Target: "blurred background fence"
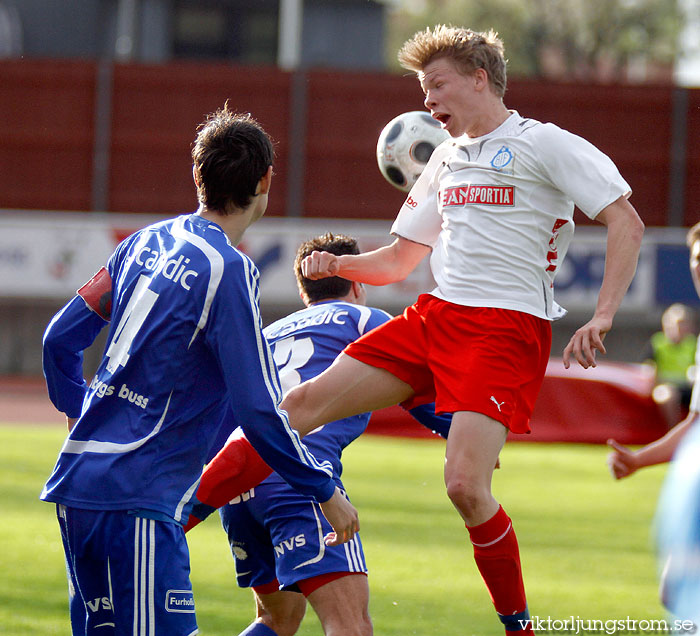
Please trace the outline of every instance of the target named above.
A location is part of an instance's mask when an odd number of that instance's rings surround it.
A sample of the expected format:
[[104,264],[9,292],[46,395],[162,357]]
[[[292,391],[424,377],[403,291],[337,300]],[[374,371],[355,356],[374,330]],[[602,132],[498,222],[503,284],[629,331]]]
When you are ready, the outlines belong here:
[[[272,216],[327,218],[392,219],[404,196],[384,182],[375,165],[376,140],[384,124],[401,111],[423,109],[421,92],[413,77],[384,73],[313,70],[288,72],[275,68],[180,62],[156,65],[103,63],[78,60],[0,60],[0,204],[5,208],[162,214],[169,215],[195,208],[189,151],[195,128],[205,114],[228,102],[234,110],[253,113],[277,141],[275,188],[268,213]],[[506,104],[532,118],[553,122],[591,141],[613,158],[634,190],[633,201],[648,226],[683,226],[698,221],[700,192],[700,90],[663,85],[652,86],[563,83],[511,79]]]

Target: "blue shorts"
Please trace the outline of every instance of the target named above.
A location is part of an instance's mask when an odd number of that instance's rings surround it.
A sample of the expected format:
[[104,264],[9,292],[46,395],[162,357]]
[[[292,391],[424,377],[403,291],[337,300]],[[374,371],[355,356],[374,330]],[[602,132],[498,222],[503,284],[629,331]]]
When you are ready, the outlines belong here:
[[59,504],[57,510],[67,564],[72,632],[73,636],[121,636],[167,634],[171,636],[190,636],[197,633],[193,594],[189,576],[189,554],[182,526],[177,523],[144,518],[125,511],[103,511],[72,508]]
[[237,582],[240,587],[257,587],[278,579],[281,588],[293,589],[296,582],[325,574],[340,572],[367,573],[361,540],[358,533],[350,542],[337,546],[325,546],[323,539],[332,529],[315,501],[296,492],[278,477],[274,475],[220,509],[222,523],[227,534],[236,565]]

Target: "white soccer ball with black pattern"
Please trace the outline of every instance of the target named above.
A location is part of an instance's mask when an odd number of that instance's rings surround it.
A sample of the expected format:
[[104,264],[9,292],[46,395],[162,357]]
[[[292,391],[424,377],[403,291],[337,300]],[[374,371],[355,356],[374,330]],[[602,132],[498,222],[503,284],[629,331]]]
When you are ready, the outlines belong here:
[[423,170],[435,148],[450,135],[442,128],[439,122],[423,111],[410,111],[398,115],[385,126],[380,134],[377,145],[377,160],[380,171],[387,181],[402,191],[409,191]]

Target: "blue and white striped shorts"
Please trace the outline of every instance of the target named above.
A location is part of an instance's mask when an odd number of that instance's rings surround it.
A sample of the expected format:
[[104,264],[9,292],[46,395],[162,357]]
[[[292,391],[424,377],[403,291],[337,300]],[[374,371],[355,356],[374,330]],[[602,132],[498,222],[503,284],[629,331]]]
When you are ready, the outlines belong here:
[[137,516],[126,511],[104,511],[80,509],[58,504],[57,512],[67,564],[72,632],[73,636],[153,636],[157,633],[175,636],[191,636],[197,633],[194,602],[190,580],[189,554],[183,530],[180,524]]
[[277,578],[282,588],[289,587],[301,580],[336,572],[368,573],[359,533],[347,543],[336,546],[325,546],[323,539],[332,529],[315,501],[295,491],[275,475],[220,509],[220,514],[236,564],[237,583],[241,587],[255,587],[266,584]]

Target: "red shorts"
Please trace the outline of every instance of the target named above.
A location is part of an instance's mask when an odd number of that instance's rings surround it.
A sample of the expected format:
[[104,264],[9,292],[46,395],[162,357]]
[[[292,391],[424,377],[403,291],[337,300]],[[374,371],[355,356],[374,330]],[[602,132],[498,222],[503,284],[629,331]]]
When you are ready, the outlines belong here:
[[495,308],[470,307],[450,303],[424,293],[402,314],[368,333],[346,347],[345,353],[361,362],[387,370],[413,388],[415,393],[404,405],[408,408],[435,401],[437,412],[475,411],[484,414],[498,421],[515,433],[530,433],[529,422],[548,362],[551,344],[551,326],[549,321],[518,311]]

